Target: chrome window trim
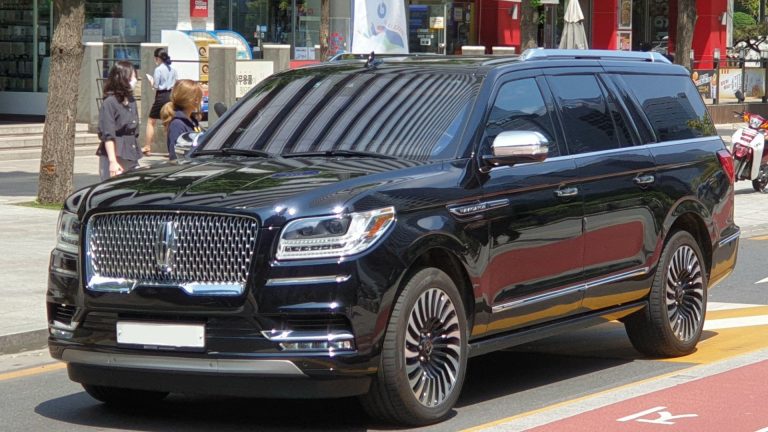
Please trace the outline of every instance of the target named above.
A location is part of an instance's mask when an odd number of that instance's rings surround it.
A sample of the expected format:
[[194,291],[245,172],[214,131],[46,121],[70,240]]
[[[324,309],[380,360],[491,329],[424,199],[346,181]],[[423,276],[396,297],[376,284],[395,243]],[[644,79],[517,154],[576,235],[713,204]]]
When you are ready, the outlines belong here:
[[224,374],[274,375],[300,377],[307,377],[292,361],[284,360],[261,359],[257,360],[194,358],[154,355],[113,354],[73,349],[65,349],[62,355],[62,362],[123,369],[144,369],[170,371]]
[[708,136],[706,137],[692,138],[681,140],[668,141],[649,143],[633,146],[629,146],[590,152],[565,155],[548,158],[541,162],[530,162],[530,163],[491,167],[489,171],[494,171],[502,169],[510,169],[518,166],[522,166],[532,164],[544,164],[550,162],[554,162],[562,160],[574,160],[589,157],[593,157],[597,155],[616,153],[633,149],[644,148],[650,149],[685,144],[690,144],[700,142],[703,140],[716,139],[720,137],[714,136]]
[[721,240],[720,241],[718,245],[721,247],[725,245],[734,241],[739,238],[741,234],[741,230],[739,228],[735,233]]
[[511,309],[535,303],[566,295],[575,292],[583,290],[584,291],[598,286],[616,282],[626,279],[643,275],[648,274],[650,270],[649,266],[633,270],[599,279],[589,282],[551,291],[544,293],[534,295],[492,307],[492,313],[499,313]]
[[314,276],[309,277],[279,278],[268,279],[266,282],[266,286],[281,286],[304,285],[337,283],[344,283],[351,279],[351,275],[347,274],[347,275]]

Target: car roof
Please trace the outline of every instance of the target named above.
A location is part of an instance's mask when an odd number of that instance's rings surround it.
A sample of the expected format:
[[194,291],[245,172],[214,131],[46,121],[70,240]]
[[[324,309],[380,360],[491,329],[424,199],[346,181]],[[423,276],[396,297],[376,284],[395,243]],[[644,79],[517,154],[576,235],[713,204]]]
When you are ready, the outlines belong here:
[[[484,75],[491,70],[500,69],[527,69],[533,67],[583,66],[599,64],[605,66],[626,66],[653,65],[666,69],[661,65],[671,65],[670,61],[660,53],[652,52],[644,52],[600,50],[529,49],[521,55],[506,55],[502,56],[480,55],[463,56],[459,55],[442,55],[418,53],[410,54],[374,54],[374,64],[370,67],[371,71],[393,72],[393,70],[408,71],[419,70],[442,71],[456,73],[469,73]],[[370,54],[348,54],[336,55],[332,61],[310,67],[343,67],[340,65],[367,64]]]

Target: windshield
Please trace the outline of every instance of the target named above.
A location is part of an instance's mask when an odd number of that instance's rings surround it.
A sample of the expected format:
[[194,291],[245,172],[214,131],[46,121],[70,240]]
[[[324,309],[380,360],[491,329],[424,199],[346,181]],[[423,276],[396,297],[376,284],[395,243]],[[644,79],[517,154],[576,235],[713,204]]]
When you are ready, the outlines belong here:
[[458,136],[461,132],[480,81],[465,71],[440,70],[410,67],[369,70],[359,65],[348,65],[343,67],[302,69],[270,78],[249,93],[209,131],[198,152],[203,154],[224,148],[257,150],[276,155],[356,155],[375,154],[417,160],[450,158],[455,156]]

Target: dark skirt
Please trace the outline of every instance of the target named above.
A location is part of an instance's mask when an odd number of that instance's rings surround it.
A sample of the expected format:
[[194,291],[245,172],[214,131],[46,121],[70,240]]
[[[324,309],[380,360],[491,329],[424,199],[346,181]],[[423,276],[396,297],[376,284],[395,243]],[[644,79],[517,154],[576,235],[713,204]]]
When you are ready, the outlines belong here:
[[158,90],[155,95],[155,99],[153,104],[150,110],[149,117],[155,119],[160,119],[161,110],[164,105],[170,101],[171,90]]

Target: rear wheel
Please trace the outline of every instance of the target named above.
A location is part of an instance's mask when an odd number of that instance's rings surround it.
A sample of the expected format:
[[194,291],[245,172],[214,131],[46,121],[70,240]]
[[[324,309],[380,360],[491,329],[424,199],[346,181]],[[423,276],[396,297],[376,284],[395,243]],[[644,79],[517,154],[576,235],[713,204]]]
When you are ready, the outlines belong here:
[[693,352],[701,336],[706,312],[707,278],[701,251],[694,238],[687,231],[678,231],[672,235],[665,246],[653,280],[648,307],[628,317],[625,321],[625,327],[631,342],[636,349],[647,355],[657,357],[675,357],[689,354]]
[[760,169],[757,178],[752,181],[753,189],[758,192],[764,192],[768,183],[768,165],[763,165]]
[[86,384],[81,384],[88,394],[95,399],[110,405],[131,406],[135,406],[144,405],[164,399],[169,393],[163,392],[143,390],[132,389]]
[[368,394],[361,397],[362,405],[371,416],[390,422],[411,425],[423,425],[436,422],[446,417],[458,399],[465,374],[467,358],[467,333],[466,317],[461,297],[454,283],[446,273],[434,268],[427,268],[419,271],[410,278],[395,304],[384,339],[379,370]]

